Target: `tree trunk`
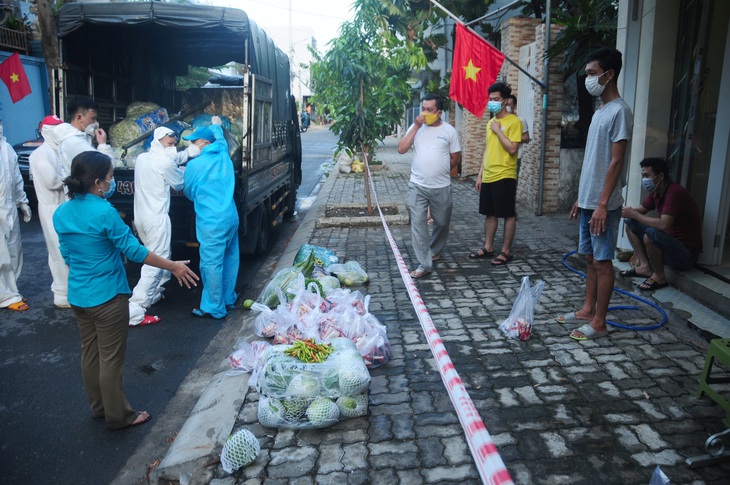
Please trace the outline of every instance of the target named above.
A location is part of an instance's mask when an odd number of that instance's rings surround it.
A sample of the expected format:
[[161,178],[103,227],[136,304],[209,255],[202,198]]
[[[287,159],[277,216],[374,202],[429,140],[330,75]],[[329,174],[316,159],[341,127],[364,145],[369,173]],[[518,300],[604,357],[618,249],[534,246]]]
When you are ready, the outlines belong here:
[[[41,45],[44,52],[45,62],[47,68],[49,81],[49,98],[50,106],[54,106],[54,97],[53,70],[60,67],[60,56],[59,43],[57,35],[57,18],[54,14],[51,0],[36,0],[36,10],[39,28],[41,35]],[[55,113],[61,118],[63,113]]]

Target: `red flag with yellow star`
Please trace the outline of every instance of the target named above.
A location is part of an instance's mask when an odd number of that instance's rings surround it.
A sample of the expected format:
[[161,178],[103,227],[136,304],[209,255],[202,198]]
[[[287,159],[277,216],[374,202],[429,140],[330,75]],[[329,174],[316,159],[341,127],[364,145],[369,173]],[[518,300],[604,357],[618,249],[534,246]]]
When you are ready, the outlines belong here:
[[456,101],[477,117],[481,118],[488,101],[488,87],[494,83],[506,56],[470,30],[460,24],[456,24],[456,37],[449,95],[451,99]]
[[16,52],[0,64],[0,78],[8,88],[11,100],[14,104],[26,96],[31,93],[30,85],[18,53]]

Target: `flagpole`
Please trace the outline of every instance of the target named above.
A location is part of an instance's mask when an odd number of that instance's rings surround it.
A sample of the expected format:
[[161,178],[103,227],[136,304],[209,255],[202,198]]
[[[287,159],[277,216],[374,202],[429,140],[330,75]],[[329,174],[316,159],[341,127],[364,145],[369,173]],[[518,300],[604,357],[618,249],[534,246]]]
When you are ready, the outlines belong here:
[[[444,12],[473,33],[480,39],[492,48],[497,49],[479,34],[466,24],[459,18],[447,9],[436,0],[430,0],[432,3],[444,11]],[[537,84],[543,89],[546,89],[546,85],[523,68],[517,63],[505,55],[505,60],[509,62],[513,65],[520,71],[525,74],[528,78]]]

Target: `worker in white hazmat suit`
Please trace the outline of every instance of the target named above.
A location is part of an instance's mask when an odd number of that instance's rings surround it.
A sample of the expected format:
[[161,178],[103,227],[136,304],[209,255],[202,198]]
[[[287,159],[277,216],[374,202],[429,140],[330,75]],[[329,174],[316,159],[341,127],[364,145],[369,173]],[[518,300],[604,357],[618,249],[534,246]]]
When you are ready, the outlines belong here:
[[[149,151],[138,156],[135,163],[134,225],[144,246],[151,251],[165,258],[169,258],[171,253],[171,222],[168,214],[170,206],[170,189],[178,191],[183,187],[184,173],[183,166],[188,160],[200,154],[200,148],[192,144],[184,151],[178,152],[176,148],[177,140],[175,132],[167,127],[161,127],[154,130]],[[130,325],[147,325],[160,322],[159,316],[145,315],[147,309],[163,297],[164,285],[170,278],[170,272],[145,264],[141,270],[140,280],[135,287],[129,301]]]
[[85,151],[95,150],[92,144],[94,138],[98,145],[96,149],[113,159],[114,155],[112,148],[107,142],[107,133],[99,127],[97,120],[98,104],[89,97],[74,97],[67,106],[68,123],[63,123],[54,129],[59,141],[59,157],[62,180],[70,174],[72,161],[76,155]]
[[56,116],[46,116],[41,123],[41,133],[45,142],[29,155],[29,164],[38,203],[38,215],[45,239],[48,252],[48,262],[52,277],[51,289],[54,295],[54,305],[59,308],[70,308],[67,297],[68,289],[68,275],[69,269],[60,253],[58,236],[53,225],[52,217],[55,210],[68,199],[65,194],[58,151],[58,138],[55,132],[56,127],[64,122]]
[[31,218],[31,210],[28,204],[28,200],[23,188],[23,180],[17,162],[17,155],[10,144],[6,140],[3,133],[2,120],[0,120],[0,308],[16,311],[26,311],[30,307],[17,289],[17,280],[21,273],[23,264],[23,258],[18,215],[18,209],[22,210],[24,222],[29,222]]

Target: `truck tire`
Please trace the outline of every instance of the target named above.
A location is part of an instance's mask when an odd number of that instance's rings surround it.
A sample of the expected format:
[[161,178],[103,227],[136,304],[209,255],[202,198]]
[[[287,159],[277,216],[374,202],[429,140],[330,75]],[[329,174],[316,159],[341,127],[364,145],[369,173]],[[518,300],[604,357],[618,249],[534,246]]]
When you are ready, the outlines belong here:
[[240,245],[240,250],[242,254],[255,254],[257,247],[259,234],[261,227],[261,215],[262,211],[260,205],[248,215],[246,219],[246,232],[245,236],[241,238]]
[[260,222],[255,253],[257,256],[261,256],[267,253],[270,248],[270,244],[272,229],[272,223],[271,210],[268,201],[265,201],[261,207],[262,216]]

